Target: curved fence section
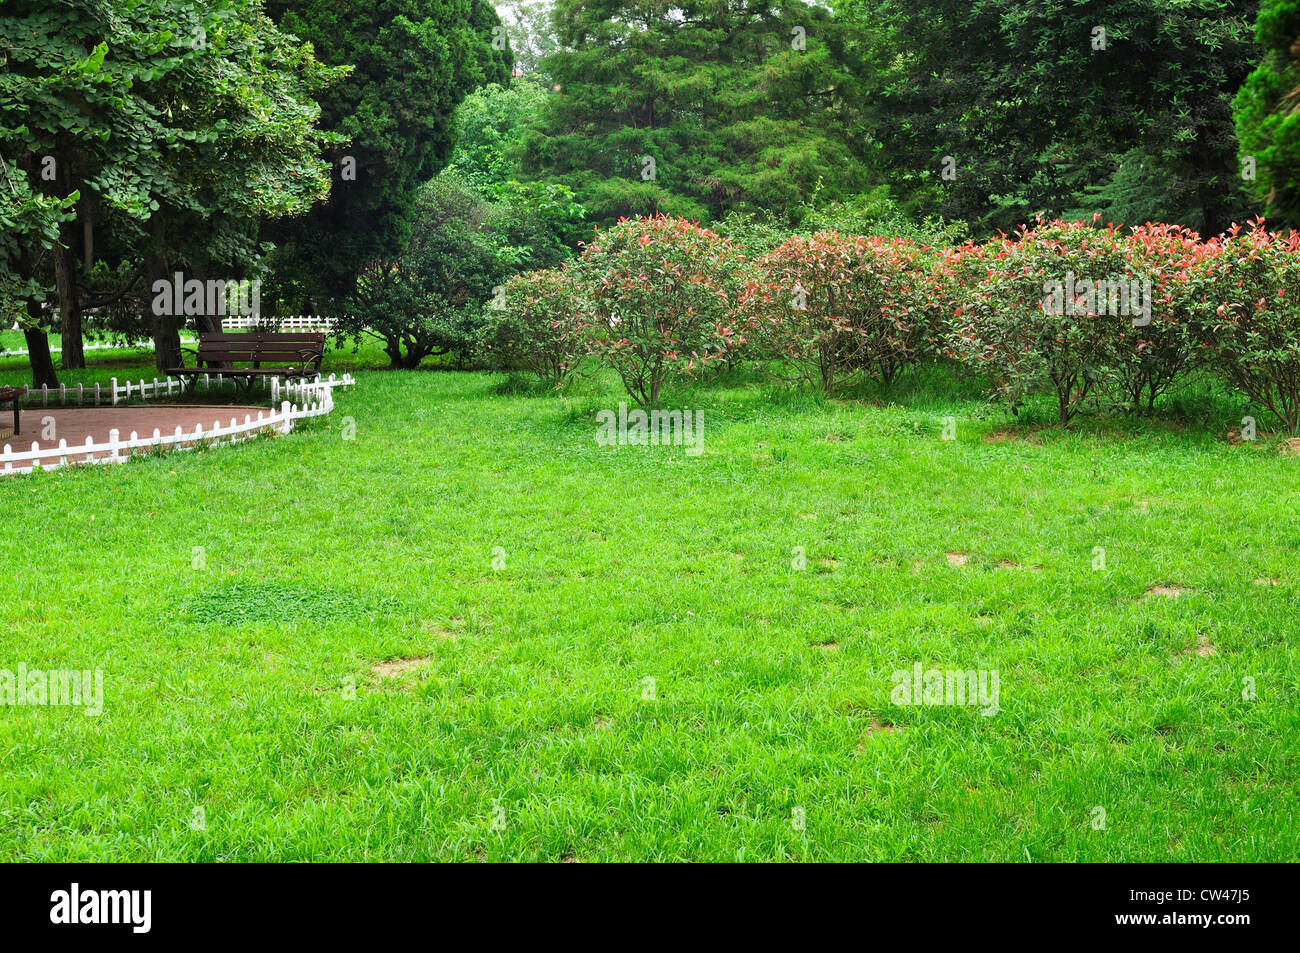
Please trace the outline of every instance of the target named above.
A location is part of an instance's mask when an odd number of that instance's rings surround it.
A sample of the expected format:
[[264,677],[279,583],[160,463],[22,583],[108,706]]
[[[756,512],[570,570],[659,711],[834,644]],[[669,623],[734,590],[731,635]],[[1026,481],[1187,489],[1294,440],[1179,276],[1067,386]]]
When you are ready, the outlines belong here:
[[315,382],[284,389],[284,393],[296,395],[302,403],[292,403],[287,399],[282,400],[279,409],[245,415],[242,421],[232,417],[225,425],[218,418],[209,429],[199,425],[187,432],[178,426],[173,433],[163,434],[156,428],[151,435],[142,436],[133,430],[125,439],[117,428],[110,430],[107,441],[97,442],[90,436],[83,445],[69,445],[66,440],[60,440],[57,446],[42,447],[34,442],[28,450],[16,450],[7,443],[0,454],[0,475],[30,473],[35,469],[50,470],[75,465],[124,463],[134,454],[184,450],[236,443],[270,431],[288,434],[296,422],[330,413],[335,408],[331,382]]

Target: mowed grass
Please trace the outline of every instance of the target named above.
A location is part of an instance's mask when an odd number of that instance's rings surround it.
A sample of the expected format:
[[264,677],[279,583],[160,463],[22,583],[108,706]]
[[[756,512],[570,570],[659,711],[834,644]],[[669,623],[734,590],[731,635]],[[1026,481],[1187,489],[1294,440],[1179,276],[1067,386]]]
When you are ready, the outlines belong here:
[[[104,669],[105,712],[95,719],[74,708],[0,707],[0,857],[9,860],[1293,860],[1300,854],[1297,623],[1300,460],[1280,454],[1276,438],[1232,447],[1222,437],[1240,407],[1212,405],[1209,425],[1102,418],[1066,432],[1013,423],[966,392],[952,399],[921,381],[893,395],[829,401],[735,380],[672,398],[704,413],[704,455],[689,458],[681,447],[598,446],[595,413],[621,399],[608,380],[549,395],[481,373],[363,371],[331,416],[284,436],[217,450],[2,480],[0,667]],[[892,704],[893,671],[924,668],[998,671],[1001,710]],[[112,363],[94,358],[85,380],[103,379]],[[23,364],[8,362],[1,377],[17,383]],[[955,417],[956,440],[942,440],[945,416]],[[351,367],[346,352],[325,369]]]

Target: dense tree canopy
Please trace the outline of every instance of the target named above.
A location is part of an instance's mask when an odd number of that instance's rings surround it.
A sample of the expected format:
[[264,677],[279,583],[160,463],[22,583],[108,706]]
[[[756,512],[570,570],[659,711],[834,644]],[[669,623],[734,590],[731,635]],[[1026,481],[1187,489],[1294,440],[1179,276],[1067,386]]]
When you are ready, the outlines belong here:
[[521,170],[517,151],[518,137],[542,111],[551,93],[550,88],[534,78],[519,78],[507,85],[491,84],[467,96],[455,113],[454,120],[455,145],[449,162],[460,177],[484,194],[518,176]]
[[1217,231],[1245,212],[1230,113],[1231,99],[1250,67],[1255,0],[1098,0],[1083,4],[1065,0],[851,0],[839,8],[860,34],[878,31],[893,54],[889,69],[860,77],[865,113],[874,117],[887,165],[919,208],[934,208],[986,232],[1087,203],[1105,216],[1117,204],[1139,219],[1153,217]]
[[694,0],[674,6],[643,0],[558,0],[554,17],[562,50],[543,61],[543,68],[559,87],[526,147],[524,168],[528,174],[556,178],[571,186],[598,221],[660,211],[707,219],[737,208],[768,208],[794,220],[819,188],[827,198],[844,196],[865,185],[868,177],[844,125],[842,88],[849,80],[835,51],[843,42],[839,25],[825,8],[788,0],[757,6],[736,0]]
[[444,166],[452,149],[451,121],[454,110],[465,94],[483,84],[508,80],[511,54],[489,0],[268,0],[268,10],[285,31],[312,42],[322,62],[355,67],[349,77],[321,98],[323,128],[346,136],[349,142],[330,151],[334,185],[328,201],[307,215],[268,232],[281,247],[276,257],[280,294],[295,308],[307,306],[309,300],[349,294],[358,269],[375,256],[395,254],[408,235],[417,189]]
[[542,60],[559,50],[552,22],[553,3],[549,0],[497,0],[495,8],[507,32],[510,47],[515,57],[515,69],[520,73],[527,73],[539,70]]
[[[65,366],[80,366],[81,310],[132,294],[142,298],[143,280],[181,267],[233,279],[258,266],[257,220],[301,211],[327,193],[329,176],[319,154],[326,139],[314,126],[319,112],[311,96],[339,75],[320,66],[307,48],[283,35],[262,13],[259,0],[215,0],[202,6],[177,0],[7,0],[0,17],[6,67],[0,77],[0,151],[12,189],[9,203],[25,235],[10,242],[5,269],[30,294],[55,288],[63,322]],[[178,358],[174,320],[155,325],[160,367]],[[117,279],[114,292],[96,297],[90,276],[107,271]],[[16,172],[26,178],[26,190],[48,197],[35,203],[12,182]],[[53,368],[33,364],[36,378],[52,379]],[[28,307],[30,324],[39,322],[40,309]],[[50,216],[59,207],[72,214]]]
[[1235,101],[1237,126],[1245,169],[1254,168],[1259,193],[1267,203],[1269,217],[1293,226],[1300,225],[1300,112],[1296,109],[1300,101],[1300,3],[1295,0],[1263,0],[1258,18],[1257,39],[1263,50],[1263,61],[1247,79]]

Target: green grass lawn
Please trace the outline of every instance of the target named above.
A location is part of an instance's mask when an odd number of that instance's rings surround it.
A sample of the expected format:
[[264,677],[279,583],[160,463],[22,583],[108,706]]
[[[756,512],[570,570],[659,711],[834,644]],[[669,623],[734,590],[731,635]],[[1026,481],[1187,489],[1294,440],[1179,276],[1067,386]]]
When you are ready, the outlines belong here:
[[[702,387],[668,401],[705,412],[705,454],[689,458],[680,447],[597,446],[596,411],[617,406],[621,394],[605,380],[547,395],[480,373],[362,371],[330,416],[284,436],[217,450],[0,480],[4,589],[0,667],[104,669],[105,709],[96,719],[75,708],[0,707],[0,857],[6,860],[649,859],[768,860],[1293,860],[1300,856],[1300,668],[1296,657],[1300,460],[1280,454],[1275,437],[1232,447],[1222,437],[1242,408],[1192,391],[1160,422],[1100,418],[1069,432],[1012,422],[965,390],[955,399],[924,378],[895,393],[828,402],[739,381]],[[923,667],[998,671],[1001,709],[893,705],[891,672]],[[102,380],[142,359],[93,355],[91,369],[68,380]],[[22,383],[24,364],[0,362],[0,380]],[[351,369],[358,359],[340,353],[325,371]],[[946,415],[956,417],[956,440],[941,439]]]

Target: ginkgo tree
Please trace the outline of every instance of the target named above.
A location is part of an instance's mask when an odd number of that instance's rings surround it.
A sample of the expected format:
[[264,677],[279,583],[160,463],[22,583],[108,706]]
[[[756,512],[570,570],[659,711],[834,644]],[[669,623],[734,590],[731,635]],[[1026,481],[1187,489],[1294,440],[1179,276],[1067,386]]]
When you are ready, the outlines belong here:
[[[27,254],[5,257],[7,287],[21,287],[29,299],[53,288],[59,305],[65,367],[82,366],[80,316],[83,309],[124,298],[144,301],[148,284],[175,269],[237,278],[258,265],[258,220],[301,212],[328,193],[330,172],[320,153],[330,137],[315,127],[320,111],[311,95],[346,72],[319,65],[310,46],[279,31],[263,12],[260,0],[218,0],[202,5],[176,0],[7,0],[0,10],[0,35],[6,36],[5,69],[0,75],[0,158],[36,192],[72,213],[59,216],[54,232],[34,226],[26,232]],[[180,358],[176,317],[159,317],[152,328],[160,368]],[[87,278],[101,256],[111,259],[120,282],[110,292],[90,291]]]

